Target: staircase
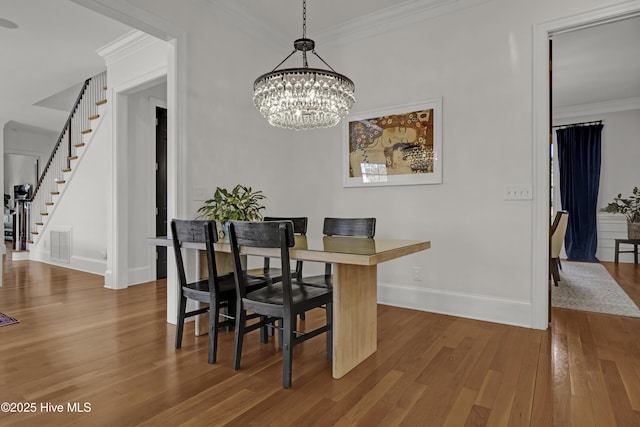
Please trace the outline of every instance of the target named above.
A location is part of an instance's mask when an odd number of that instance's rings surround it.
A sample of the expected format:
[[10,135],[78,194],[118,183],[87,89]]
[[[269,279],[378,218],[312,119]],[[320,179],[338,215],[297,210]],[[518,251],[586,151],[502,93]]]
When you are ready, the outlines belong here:
[[46,227],[47,219],[64,193],[65,186],[71,178],[85,147],[91,136],[93,129],[92,125],[100,119],[103,105],[107,103],[106,71],[85,81],[49,159],[43,170],[32,197],[29,224],[30,235],[26,243],[36,243]]

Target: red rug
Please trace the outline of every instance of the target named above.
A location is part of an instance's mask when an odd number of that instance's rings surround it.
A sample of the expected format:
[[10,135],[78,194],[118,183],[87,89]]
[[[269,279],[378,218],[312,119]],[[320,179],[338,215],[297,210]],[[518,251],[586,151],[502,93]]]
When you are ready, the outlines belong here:
[[12,317],[5,315],[2,313],[0,313],[0,327],[3,326],[14,324],[19,322],[20,321]]

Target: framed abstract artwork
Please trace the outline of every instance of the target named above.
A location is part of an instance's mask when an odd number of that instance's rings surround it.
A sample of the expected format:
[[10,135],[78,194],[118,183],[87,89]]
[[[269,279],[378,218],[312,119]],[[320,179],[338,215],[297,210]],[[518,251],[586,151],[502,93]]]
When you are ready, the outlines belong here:
[[344,120],[343,165],[343,186],[348,187],[436,184],[442,183],[442,97],[419,103],[351,114]]

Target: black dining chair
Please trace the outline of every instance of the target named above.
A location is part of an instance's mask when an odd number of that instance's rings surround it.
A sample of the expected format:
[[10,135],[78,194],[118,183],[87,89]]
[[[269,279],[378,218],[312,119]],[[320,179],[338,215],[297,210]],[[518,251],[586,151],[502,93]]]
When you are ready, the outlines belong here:
[[[301,286],[292,283],[291,275],[286,274],[282,275],[282,280],[255,291],[247,289],[246,276],[242,274],[242,265],[240,257],[241,248],[270,248],[279,249],[282,271],[287,271],[290,264],[289,250],[295,243],[292,222],[263,222],[231,221],[229,227],[230,242],[236,276],[236,296],[237,300],[233,365],[234,370],[240,369],[243,344],[245,334],[256,329],[261,328],[261,342],[267,342],[267,334],[263,332],[265,327],[272,327],[278,319],[283,327],[281,331],[283,354],[283,365],[282,382],[283,388],[290,388],[292,383],[292,369],[293,347],[322,333],[326,333],[327,359],[332,360],[332,325],[333,307],[332,302],[333,294],[332,289]],[[326,306],[326,324],[311,331],[301,332],[295,330],[297,315],[321,306]],[[260,321],[248,325],[246,321],[248,312],[262,316]]]
[[[222,276],[218,276],[215,259],[214,244],[218,239],[215,222],[210,220],[186,220],[172,219],[171,224],[172,237],[178,275],[180,295],[176,328],[176,335],[175,348],[180,349],[182,344],[184,323],[187,318],[209,312],[208,345],[208,363],[215,364],[217,357],[217,347],[218,329],[225,326],[233,327],[235,319],[229,312],[235,310],[235,281],[234,274],[230,273]],[[182,249],[183,243],[205,243],[208,277],[191,283],[187,281]],[[208,304],[208,306],[190,311],[186,311],[188,299]],[[266,280],[251,279],[247,284],[247,288],[256,289],[267,284]],[[225,309],[226,313],[222,313],[220,309]],[[226,318],[220,322],[220,317]]]
[[[247,270],[247,276],[255,278],[264,278],[271,282],[277,282],[282,280],[282,269],[278,266],[272,268],[270,257],[264,257],[262,268],[258,268]],[[293,231],[295,235],[305,236],[307,231],[308,217],[264,217],[263,221],[267,222],[276,221],[291,221],[293,225]],[[303,260],[297,260],[295,270],[291,270],[290,273],[294,278],[302,278]]]
[[[371,217],[369,218],[324,218],[323,233],[326,236],[338,236],[368,238],[372,239],[375,235],[376,218]],[[301,279],[296,280],[297,283],[312,286],[329,287],[333,286],[332,263],[325,263],[325,274],[305,277]]]

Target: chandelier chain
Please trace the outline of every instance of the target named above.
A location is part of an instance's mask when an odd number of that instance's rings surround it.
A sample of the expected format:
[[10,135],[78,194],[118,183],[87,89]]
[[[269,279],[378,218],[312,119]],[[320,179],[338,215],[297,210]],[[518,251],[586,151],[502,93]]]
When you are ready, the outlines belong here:
[[306,38],[306,0],[303,0],[303,38]]
[[[306,0],[303,0],[303,39],[306,39]],[[304,68],[308,68],[307,55],[306,49],[304,49],[302,53],[303,59],[303,66]]]

